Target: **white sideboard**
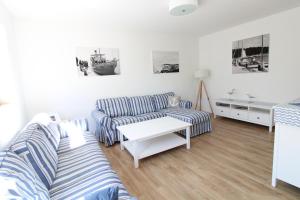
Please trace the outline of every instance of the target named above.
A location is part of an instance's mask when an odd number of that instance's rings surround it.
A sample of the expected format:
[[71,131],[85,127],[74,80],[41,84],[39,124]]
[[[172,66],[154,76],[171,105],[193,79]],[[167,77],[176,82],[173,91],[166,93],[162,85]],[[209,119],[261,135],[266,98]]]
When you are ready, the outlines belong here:
[[258,124],[269,127],[269,132],[272,132],[272,129],[274,125],[273,114],[273,108],[276,104],[275,103],[263,102],[259,102],[257,101],[251,102],[243,100],[234,100],[228,99],[222,98],[224,99],[219,99],[215,100],[215,105],[214,103],[215,111],[215,117],[220,116],[248,122]]

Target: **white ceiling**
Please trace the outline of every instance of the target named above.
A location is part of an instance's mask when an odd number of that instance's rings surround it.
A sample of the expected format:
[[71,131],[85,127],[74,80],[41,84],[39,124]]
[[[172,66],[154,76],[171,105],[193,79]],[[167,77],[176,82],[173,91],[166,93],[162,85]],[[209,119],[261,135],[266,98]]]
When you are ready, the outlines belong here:
[[91,23],[98,26],[120,29],[161,32],[180,33],[198,35],[203,35],[227,28],[236,25],[263,17],[285,10],[300,6],[300,0],[199,0],[199,9],[195,12],[186,16],[170,16],[168,12],[168,0],[1,0],[17,19],[42,20],[69,22],[82,22]]

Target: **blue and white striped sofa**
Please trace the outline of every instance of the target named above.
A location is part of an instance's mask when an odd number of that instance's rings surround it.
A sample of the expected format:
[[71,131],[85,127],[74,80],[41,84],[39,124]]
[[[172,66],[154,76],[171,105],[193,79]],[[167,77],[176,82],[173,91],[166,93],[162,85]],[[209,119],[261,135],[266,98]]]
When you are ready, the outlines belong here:
[[[211,125],[211,118],[209,113],[201,111],[192,110],[192,102],[181,100],[179,104],[179,108],[168,108],[168,97],[176,95],[172,92],[168,93],[133,97],[125,97],[101,99],[97,100],[96,105],[96,109],[92,112],[92,116],[95,120],[96,124],[96,129],[95,134],[99,141],[105,143],[106,146],[109,146],[120,140],[120,134],[116,128],[117,126],[149,120],[166,116],[170,116],[193,124],[191,131],[191,138],[206,132],[210,132],[212,128]],[[184,135],[185,131],[180,132]]]
[[[64,123],[61,128],[55,124],[49,121],[49,125],[45,125],[45,120],[41,123],[31,123],[22,130],[16,140],[5,150],[0,153],[0,182],[1,188],[0,195],[0,199],[53,199],[57,200],[74,199],[85,199],[86,196],[100,191],[106,188],[114,187],[118,189],[119,199],[136,199],[130,196],[115,172],[111,168],[109,163],[102,151],[94,135],[86,131],[82,131],[75,123]],[[60,128],[68,132],[68,137],[60,138]]]

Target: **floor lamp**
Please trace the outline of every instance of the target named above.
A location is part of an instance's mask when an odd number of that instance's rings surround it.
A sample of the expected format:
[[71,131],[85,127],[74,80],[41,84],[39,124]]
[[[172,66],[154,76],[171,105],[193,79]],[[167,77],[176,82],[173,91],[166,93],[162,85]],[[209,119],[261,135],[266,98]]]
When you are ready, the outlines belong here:
[[197,70],[194,75],[195,77],[195,78],[199,79],[199,84],[198,89],[196,102],[195,107],[196,111],[198,107],[199,104],[199,110],[201,110],[202,94],[203,89],[205,93],[209,104],[209,106],[212,112],[212,114],[214,114],[210,101],[209,96],[206,89],[204,81],[205,78],[209,77],[209,71],[205,69],[199,69],[201,70]]

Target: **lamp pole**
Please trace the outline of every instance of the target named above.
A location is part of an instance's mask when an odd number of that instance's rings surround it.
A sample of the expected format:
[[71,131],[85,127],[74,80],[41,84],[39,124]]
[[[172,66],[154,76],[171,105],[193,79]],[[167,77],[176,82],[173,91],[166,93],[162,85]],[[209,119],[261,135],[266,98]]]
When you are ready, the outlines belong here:
[[203,89],[206,95],[207,99],[209,106],[211,110],[212,114],[214,114],[210,100],[209,96],[206,89],[205,84],[203,80],[205,78],[209,76],[209,74],[208,70],[199,70],[195,72],[195,78],[197,78],[199,79],[199,83],[197,95],[195,107],[195,111],[196,110],[198,109],[198,103],[200,112],[202,109],[202,95]]

